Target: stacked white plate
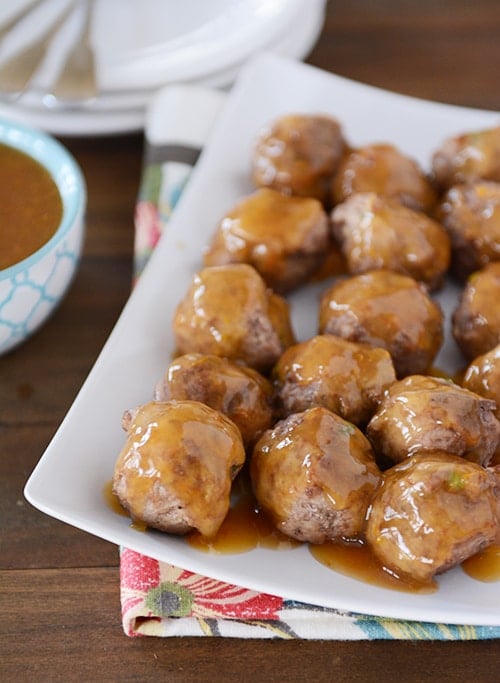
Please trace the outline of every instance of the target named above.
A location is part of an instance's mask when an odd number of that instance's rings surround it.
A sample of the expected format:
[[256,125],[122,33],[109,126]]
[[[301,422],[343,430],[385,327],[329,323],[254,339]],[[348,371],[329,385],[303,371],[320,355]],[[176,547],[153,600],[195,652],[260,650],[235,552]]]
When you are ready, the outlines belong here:
[[[77,2],[50,46],[28,89],[16,97],[0,92],[0,115],[62,135],[89,135],[125,132],[143,128],[146,108],[153,94],[164,85],[181,82],[224,88],[230,86],[244,62],[258,51],[267,51],[295,59],[303,59],[314,46],[323,25],[326,0],[181,0],[94,0],[91,30],[91,42],[95,53],[98,96],[84,100],[61,101],[50,95],[50,87],[60,70],[73,41],[78,39],[78,26],[83,20],[83,7]],[[0,65],[34,37],[43,25],[71,4],[71,0],[44,0],[11,35],[7,35],[0,46]],[[4,5],[0,10],[0,24],[9,14]]]

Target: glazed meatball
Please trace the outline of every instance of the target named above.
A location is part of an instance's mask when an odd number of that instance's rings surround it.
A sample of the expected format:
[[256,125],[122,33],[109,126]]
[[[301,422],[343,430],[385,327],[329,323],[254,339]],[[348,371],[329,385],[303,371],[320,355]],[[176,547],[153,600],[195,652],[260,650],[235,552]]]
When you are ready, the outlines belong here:
[[353,150],[343,158],[333,182],[333,194],[334,204],[340,203],[355,193],[366,192],[373,192],[377,194],[394,198],[410,208],[421,211],[430,211],[434,208],[436,201],[436,194],[431,184],[417,163],[392,145],[388,144],[372,144]]
[[440,451],[415,456],[385,472],[381,484],[373,498],[367,521],[366,539],[373,552],[383,565],[399,576],[410,577],[422,583],[428,582],[436,575],[449,569],[494,543],[499,522],[496,508],[498,501],[496,489],[499,480],[494,472],[455,456]]
[[332,238],[330,241],[323,260],[319,268],[315,271],[310,279],[311,283],[324,281],[339,276],[348,274],[348,271],[346,261],[337,242]]
[[444,197],[438,209],[438,214],[444,227],[450,235],[452,250],[452,270],[455,276],[461,281],[465,281],[468,275],[492,261],[500,260],[500,183],[486,182],[480,182],[473,184],[466,184],[450,188]]
[[134,520],[139,520],[151,527],[175,534],[184,534],[194,529],[209,537],[216,534],[229,509],[231,483],[246,459],[240,433],[232,421],[212,408],[195,401],[172,401],[168,402],[149,402],[126,414],[123,424],[127,431],[126,442],[116,461],[113,480],[113,491]]
[[301,413],[297,413],[277,423],[274,429],[265,432],[254,448],[250,468],[252,485],[259,506],[266,512],[280,531],[296,540],[317,543],[355,537],[361,533],[369,503],[381,476],[374,460],[369,442],[358,428],[322,407],[315,407]]
[[384,390],[395,381],[395,372],[391,357],[387,350],[349,341],[330,335],[318,335],[304,342],[289,347],[280,358],[273,371],[273,375],[280,407],[285,415],[302,411],[314,406],[323,406],[358,426],[366,424],[374,412],[383,395]]
[[466,133],[448,138],[442,144],[434,153],[432,159],[432,169],[435,179],[441,186],[448,187],[459,183],[472,182],[482,179],[500,181],[500,127]]
[[487,352],[500,343],[500,262],[492,262],[469,277],[461,294],[457,305],[452,315],[452,333],[459,347],[467,359],[472,359]]
[[394,383],[386,392],[383,400],[367,426],[366,434],[372,444],[380,465],[396,464],[417,453],[439,449],[485,466],[489,464],[496,449],[500,435],[500,423],[495,416],[496,403],[442,378],[414,375]]
[[160,401],[179,400],[194,400],[205,404],[221,412],[231,419],[240,430],[245,446],[248,450],[264,431],[272,426],[274,413],[272,405],[273,389],[271,382],[251,368],[235,364],[227,359],[212,355],[206,355],[193,353],[178,357],[169,365],[163,377],[156,387],[155,399]]
[[424,285],[407,276],[385,270],[377,270],[336,281],[321,297],[319,316],[319,334],[332,334],[349,340],[387,349],[391,355],[398,378],[409,374],[424,373],[429,369],[443,342],[443,316],[440,306],[429,295]]
[[324,203],[329,203],[331,181],[346,147],[340,124],[329,116],[319,115],[289,114],[277,119],[271,126],[262,131],[255,145],[252,161],[252,176],[256,187],[269,187],[283,193],[315,198]]
[[407,275],[425,283],[431,291],[437,289],[443,284],[444,277],[450,265],[450,240],[448,234],[440,224],[426,215],[402,205],[399,201],[378,195],[372,192],[353,194],[344,202],[336,206],[332,213],[332,228],[334,236],[340,245],[350,273],[356,274],[375,269],[387,269]]
[[461,384],[465,388],[496,403],[495,415],[500,420],[500,345],[498,345],[488,352],[475,358],[467,367]]
[[223,217],[204,256],[204,265],[211,266],[232,263],[248,263],[256,269],[271,288],[279,293],[285,293],[307,281],[322,263],[329,244],[329,229],[328,218],[320,202],[313,198],[287,196],[276,191],[264,188],[243,199]]
[[182,354],[194,352],[221,356],[243,363],[260,371],[270,370],[285,348],[294,343],[288,304],[284,299],[267,288],[260,275],[251,266],[244,264],[230,265],[204,268],[195,275],[188,291],[176,310],[173,323],[173,328],[178,351]]

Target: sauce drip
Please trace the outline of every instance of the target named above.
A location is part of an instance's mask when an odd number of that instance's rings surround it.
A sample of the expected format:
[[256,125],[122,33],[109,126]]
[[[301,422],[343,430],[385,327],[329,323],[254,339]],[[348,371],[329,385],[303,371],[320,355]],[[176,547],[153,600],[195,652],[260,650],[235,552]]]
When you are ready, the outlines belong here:
[[[279,550],[286,550],[301,546],[300,542],[288,537],[275,528],[267,515],[259,509],[253,496],[248,488],[248,482],[240,476],[235,483],[237,498],[216,535],[208,539],[195,530],[186,536],[187,543],[192,547],[202,552],[224,554],[235,554],[247,552],[258,547]],[[433,593],[439,588],[435,580],[428,583],[420,583],[405,577],[397,576],[380,563],[366,544],[360,541],[338,542],[329,542],[319,545],[310,545],[309,550],[314,559],[333,570],[369,584],[396,591],[424,594]],[[493,545],[465,561],[462,565],[463,570],[473,579],[486,582],[500,581],[500,545]],[[108,481],[103,490],[104,498],[109,508],[117,514],[128,517],[128,512],[122,507],[117,497],[112,490],[112,482]],[[144,523],[132,520],[130,527],[140,531],[146,531],[147,527]]]
[[125,508],[123,508],[118,498],[113,491],[113,486],[112,479],[105,484],[103,491],[103,496],[106,503],[109,509],[113,511],[113,512],[122,516],[129,516],[129,514]]
[[26,154],[7,145],[0,144],[0,269],[4,269],[17,263],[35,252],[45,244],[55,233],[61,220],[63,210],[61,197],[55,182],[49,173],[43,166]]
[[204,537],[198,532],[193,532],[187,536],[187,541],[192,547],[205,552],[232,554],[246,552],[257,547],[262,547],[274,549],[288,549],[298,546],[299,542],[289,538],[273,527],[271,522],[265,513],[259,510],[252,495],[245,491],[229,511],[217,534],[211,538]]
[[[216,536],[208,539],[197,532],[189,534],[186,541],[199,551],[223,554],[232,554],[245,552],[260,547],[282,550],[298,547],[301,543],[289,538],[274,528],[268,516],[257,507],[254,497],[248,492],[244,492],[231,509]],[[389,589],[415,593],[430,593],[437,590],[437,584],[433,582],[423,584],[396,576],[383,567],[377,560],[366,545],[360,542],[328,543],[320,545],[310,545],[310,551],[315,560],[334,570],[368,583]]]
[[500,580],[500,545],[492,545],[477,554],[466,560],[462,563],[462,569],[472,578],[484,582],[492,582]]
[[369,584],[397,591],[416,593],[431,593],[437,591],[437,583],[433,581],[426,583],[420,583],[407,578],[403,578],[392,573],[377,560],[367,545],[361,542],[354,542],[338,543],[328,542],[321,545],[310,545],[310,552],[315,559],[331,569]]
[[[108,507],[115,513],[122,516],[129,517],[129,513],[121,504],[118,498],[113,491],[113,484],[111,480],[106,483],[103,489],[103,496]],[[146,531],[148,525],[138,520],[131,520],[130,527],[138,531]]]

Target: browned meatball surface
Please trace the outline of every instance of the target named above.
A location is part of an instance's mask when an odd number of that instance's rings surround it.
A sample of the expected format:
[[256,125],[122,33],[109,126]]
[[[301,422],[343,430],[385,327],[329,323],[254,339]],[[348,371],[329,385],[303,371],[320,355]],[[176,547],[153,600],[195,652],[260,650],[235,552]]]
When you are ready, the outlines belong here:
[[466,184],[453,187],[449,189],[439,207],[438,214],[443,225],[450,236],[452,248],[452,271],[459,280],[464,281],[473,271],[478,270],[491,261],[500,260],[500,183],[488,182],[483,181],[472,184]]
[[488,352],[474,359],[467,367],[461,382],[462,386],[475,393],[496,402],[495,414],[500,420],[500,345],[498,345]]
[[322,296],[319,313],[319,334],[332,334],[349,340],[387,349],[391,355],[398,376],[427,372],[443,342],[443,315],[440,307],[429,295],[424,285],[407,276],[386,270],[377,270],[336,281]]
[[268,285],[278,293],[285,293],[308,280],[321,264],[329,244],[329,230],[328,217],[318,199],[285,195],[276,191],[264,188],[243,199],[222,218],[209,246],[204,255],[204,265],[211,266],[232,263],[247,263],[255,267]]
[[192,400],[201,402],[221,412],[231,419],[240,430],[246,448],[250,448],[263,432],[272,426],[274,413],[272,405],[273,401],[273,388],[271,382],[251,368],[233,363],[227,359],[216,356],[192,353],[178,357],[169,365],[163,377],[156,387],[155,399],[160,401],[177,400]]
[[415,456],[385,472],[380,486],[373,498],[367,522],[366,539],[374,553],[383,564],[398,576],[410,577],[421,582],[429,582],[434,575],[447,570],[494,543],[499,522],[496,509],[498,503],[495,474],[490,470],[452,455],[440,452]]
[[317,407],[290,416],[265,433],[255,446],[250,466],[252,484],[259,506],[268,513],[278,529],[287,535],[301,541],[320,543],[359,535],[363,529],[366,512],[380,475],[374,460],[369,442],[358,428],[322,407]]
[[495,403],[444,379],[414,374],[394,383],[388,390],[378,409],[368,424],[366,433],[381,463],[398,463],[419,452],[440,449],[485,466],[489,464],[496,449],[500,435],[500,423],[495,416]]
[[389,144],[374,144],[358,148],[345,155],[334,178],[332,192],[335,204],[343,202],[347,198],[356,193],[365,192],[372,192],[397,199],[405,205],[416,210],[425,211],[432,211],[436,202],[436,194],[431,184],[418,164],[394,146]]
[[386,389],[395,381],[395,372],[391,357],[387,350],[349,341],[332,335],[318,335],[304,342],[289,347],[280,358],[273,371],[273,376],[280,408],[286,414],[303,411],[314,406],[322,406],[359,426],[365,424],[375,411]]
[[465,133],[446,139],[434,153],[432,159],[432,171],[437,182],[444,187],[449,187],[455,184],[467,182],[474,182],[481,179],[500,181],[500,127]]
[[179,354],[195,352],[220,356],[243,363],[260,371],[271,369],[285,348],[295,342],[291,324],[288,304],[284,299],[267,288],[261,277],[253,267],[245,264],[207,267],[195,274],[191,285],[182,301],[178,304],[173,321],[173,329]]
[[354,194],[342,203],[336,206],[332,213],[332,228],[334,236],[340,245],[350,273],[356,274],[375,269],[389,269],[412,277],[423,282],[432,290],[440,288],[450,264],[450,239],[447,233],[439,223],[421,212],[408,208],[396,200],[384,197],[371,192]]
[[139,520],[151,527],[175,534],[183,534],[195,529],[205,536],[214,536],[229,510],[231,482],[244,464],[245,454],[240,433],[232,421],[210,407],[194,401],[172,401],[168,402],[151,402],[140,406],[129,414],[124,423],[127,428],[126,442],[116,461],[113,480],[113,491],[134,520]]
[[467,359],[472,359],[489,351],[500,343],[500,262],[493,262],[469,276],[452,316],[452,333],[459,347]]
[[269,187],[284,193],[315,198],[324,203],[329,203],[331,181],[346,147],[341,127],[335,119],[324,115],[289,114],[281,117],[262,131],[255,145],[252,161],[253,182],[259,187]]

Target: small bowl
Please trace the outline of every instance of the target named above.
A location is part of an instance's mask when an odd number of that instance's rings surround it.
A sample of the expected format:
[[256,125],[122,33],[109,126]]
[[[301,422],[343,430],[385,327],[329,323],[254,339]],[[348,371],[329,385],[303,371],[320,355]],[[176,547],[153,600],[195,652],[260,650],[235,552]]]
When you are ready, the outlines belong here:
[[57,141],[46,133],[0,118],[0,143],[14,148],[30,156],[47,169],[55,182],[62,200],[62,216],[58,227],[52,237],[35,252],[12,266],[0,270],[0,355],[23,342],[41,326],[59,305],[69,286],[77,269],[81,254],[85,229],[84,222],[87,195],[85,181],[78,165],[69,152]]

